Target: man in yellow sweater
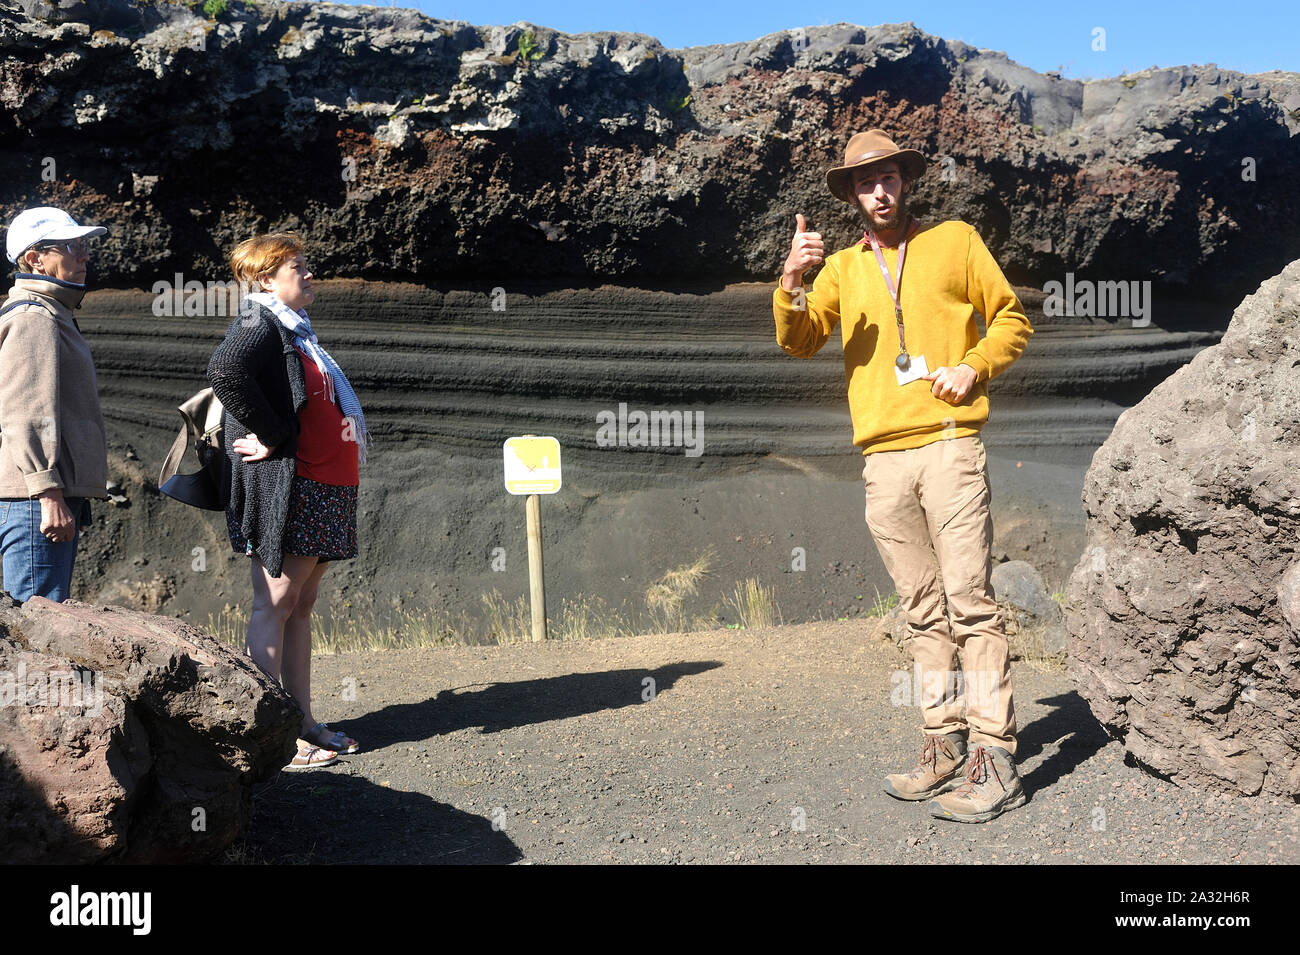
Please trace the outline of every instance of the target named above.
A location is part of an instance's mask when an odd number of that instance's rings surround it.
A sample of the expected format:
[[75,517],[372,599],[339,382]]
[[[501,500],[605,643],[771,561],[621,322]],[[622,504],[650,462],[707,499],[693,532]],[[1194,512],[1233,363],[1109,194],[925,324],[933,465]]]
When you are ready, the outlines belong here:
[[[790,355],[806,358],[817,352],[840,324],[854,440],[865,454],[866,520],[905,610],[914,658],[920,670],[924,743],[915,768],[885,777],[885,792],[902,800],[928,800],[932,816],[982,823],[1026,801],[1014,763],[1015,725],[1006,637],[991,585],[991,521],[985,452],[978,433],[988,418],[987,383],[1019,357],[1033,331],[1012,288],[973,228],[962,222],[922,223],[908,212],[908,195],[927,164],[919,151],[898,148],[882,130],[874,129],[850,138],[842,165],[826,173],[831,193],[858,208],[867,227],[862,242],[826,257],[820,234],[809,231],[801,214],[773,303],[777,342]],[[803,274],[824,260],[810,292],[803,288]],[[979,338],[976,312],[986,318],[987,337]]]

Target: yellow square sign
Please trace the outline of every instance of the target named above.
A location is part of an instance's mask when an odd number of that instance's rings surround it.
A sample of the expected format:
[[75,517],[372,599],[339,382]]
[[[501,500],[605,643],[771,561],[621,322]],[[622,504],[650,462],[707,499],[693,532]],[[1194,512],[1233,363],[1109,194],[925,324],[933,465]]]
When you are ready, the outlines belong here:
[[521,436],[507,439],[504,444],[504,470],[506,491],[514,495],[551,494],[558,492],[561,487],[561,459],[559,442],[555,437]]

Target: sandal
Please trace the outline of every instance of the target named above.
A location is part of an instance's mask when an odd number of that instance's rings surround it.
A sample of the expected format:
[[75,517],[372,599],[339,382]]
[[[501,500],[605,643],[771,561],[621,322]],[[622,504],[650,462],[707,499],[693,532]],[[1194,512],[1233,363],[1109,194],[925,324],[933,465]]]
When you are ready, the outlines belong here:
[[313,769],[331,765],[338,761],[338,753],[311,744],[300,739],[298,749],[290,764],[284,767],[287,770],[302,770]]
[[349,737],[341,731],[331,731],[327,724],[323,722],[319,722],[304,735],[320,748],[340,754],[353,754],[358,751],[359,745],[356,740]]

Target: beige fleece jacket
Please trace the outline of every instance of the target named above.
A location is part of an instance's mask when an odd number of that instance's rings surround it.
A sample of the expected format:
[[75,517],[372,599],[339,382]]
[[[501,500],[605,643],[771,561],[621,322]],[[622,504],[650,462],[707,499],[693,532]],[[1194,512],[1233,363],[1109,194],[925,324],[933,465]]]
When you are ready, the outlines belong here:
[[5,304],[32,300],[47,306],[26,305],[7,311],[0,319],[0,498],[29,498],[54,488],[62,488],[65,497],[104,498],[107,473],[105,429],[99,403],[95,370],[90,348],[74,322],[74,311],[84,295],[84,288],[33,275],[18,276]]

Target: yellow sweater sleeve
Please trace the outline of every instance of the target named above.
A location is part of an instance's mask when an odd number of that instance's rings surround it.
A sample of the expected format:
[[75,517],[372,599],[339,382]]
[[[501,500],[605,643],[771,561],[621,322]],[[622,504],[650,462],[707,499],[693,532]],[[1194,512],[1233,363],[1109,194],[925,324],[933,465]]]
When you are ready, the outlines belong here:
[[840,297],[838,264],[834,255],[829,258],[815,280],[811,292],[802,288],[793,293],[788,292],[778,284],[773,296],[773,310],[776,326],[776,340],[782,349],[794,357],[809,358],[825,345],[840,320]]
[[977,371],[977,382],[986,382],[1004,372],[1022,353],[1033,330],[1016,295],[993,257],[976,232],[970,230],[967,260],[967,299],[986,319],[986,336],[968,351],[961,361]]

